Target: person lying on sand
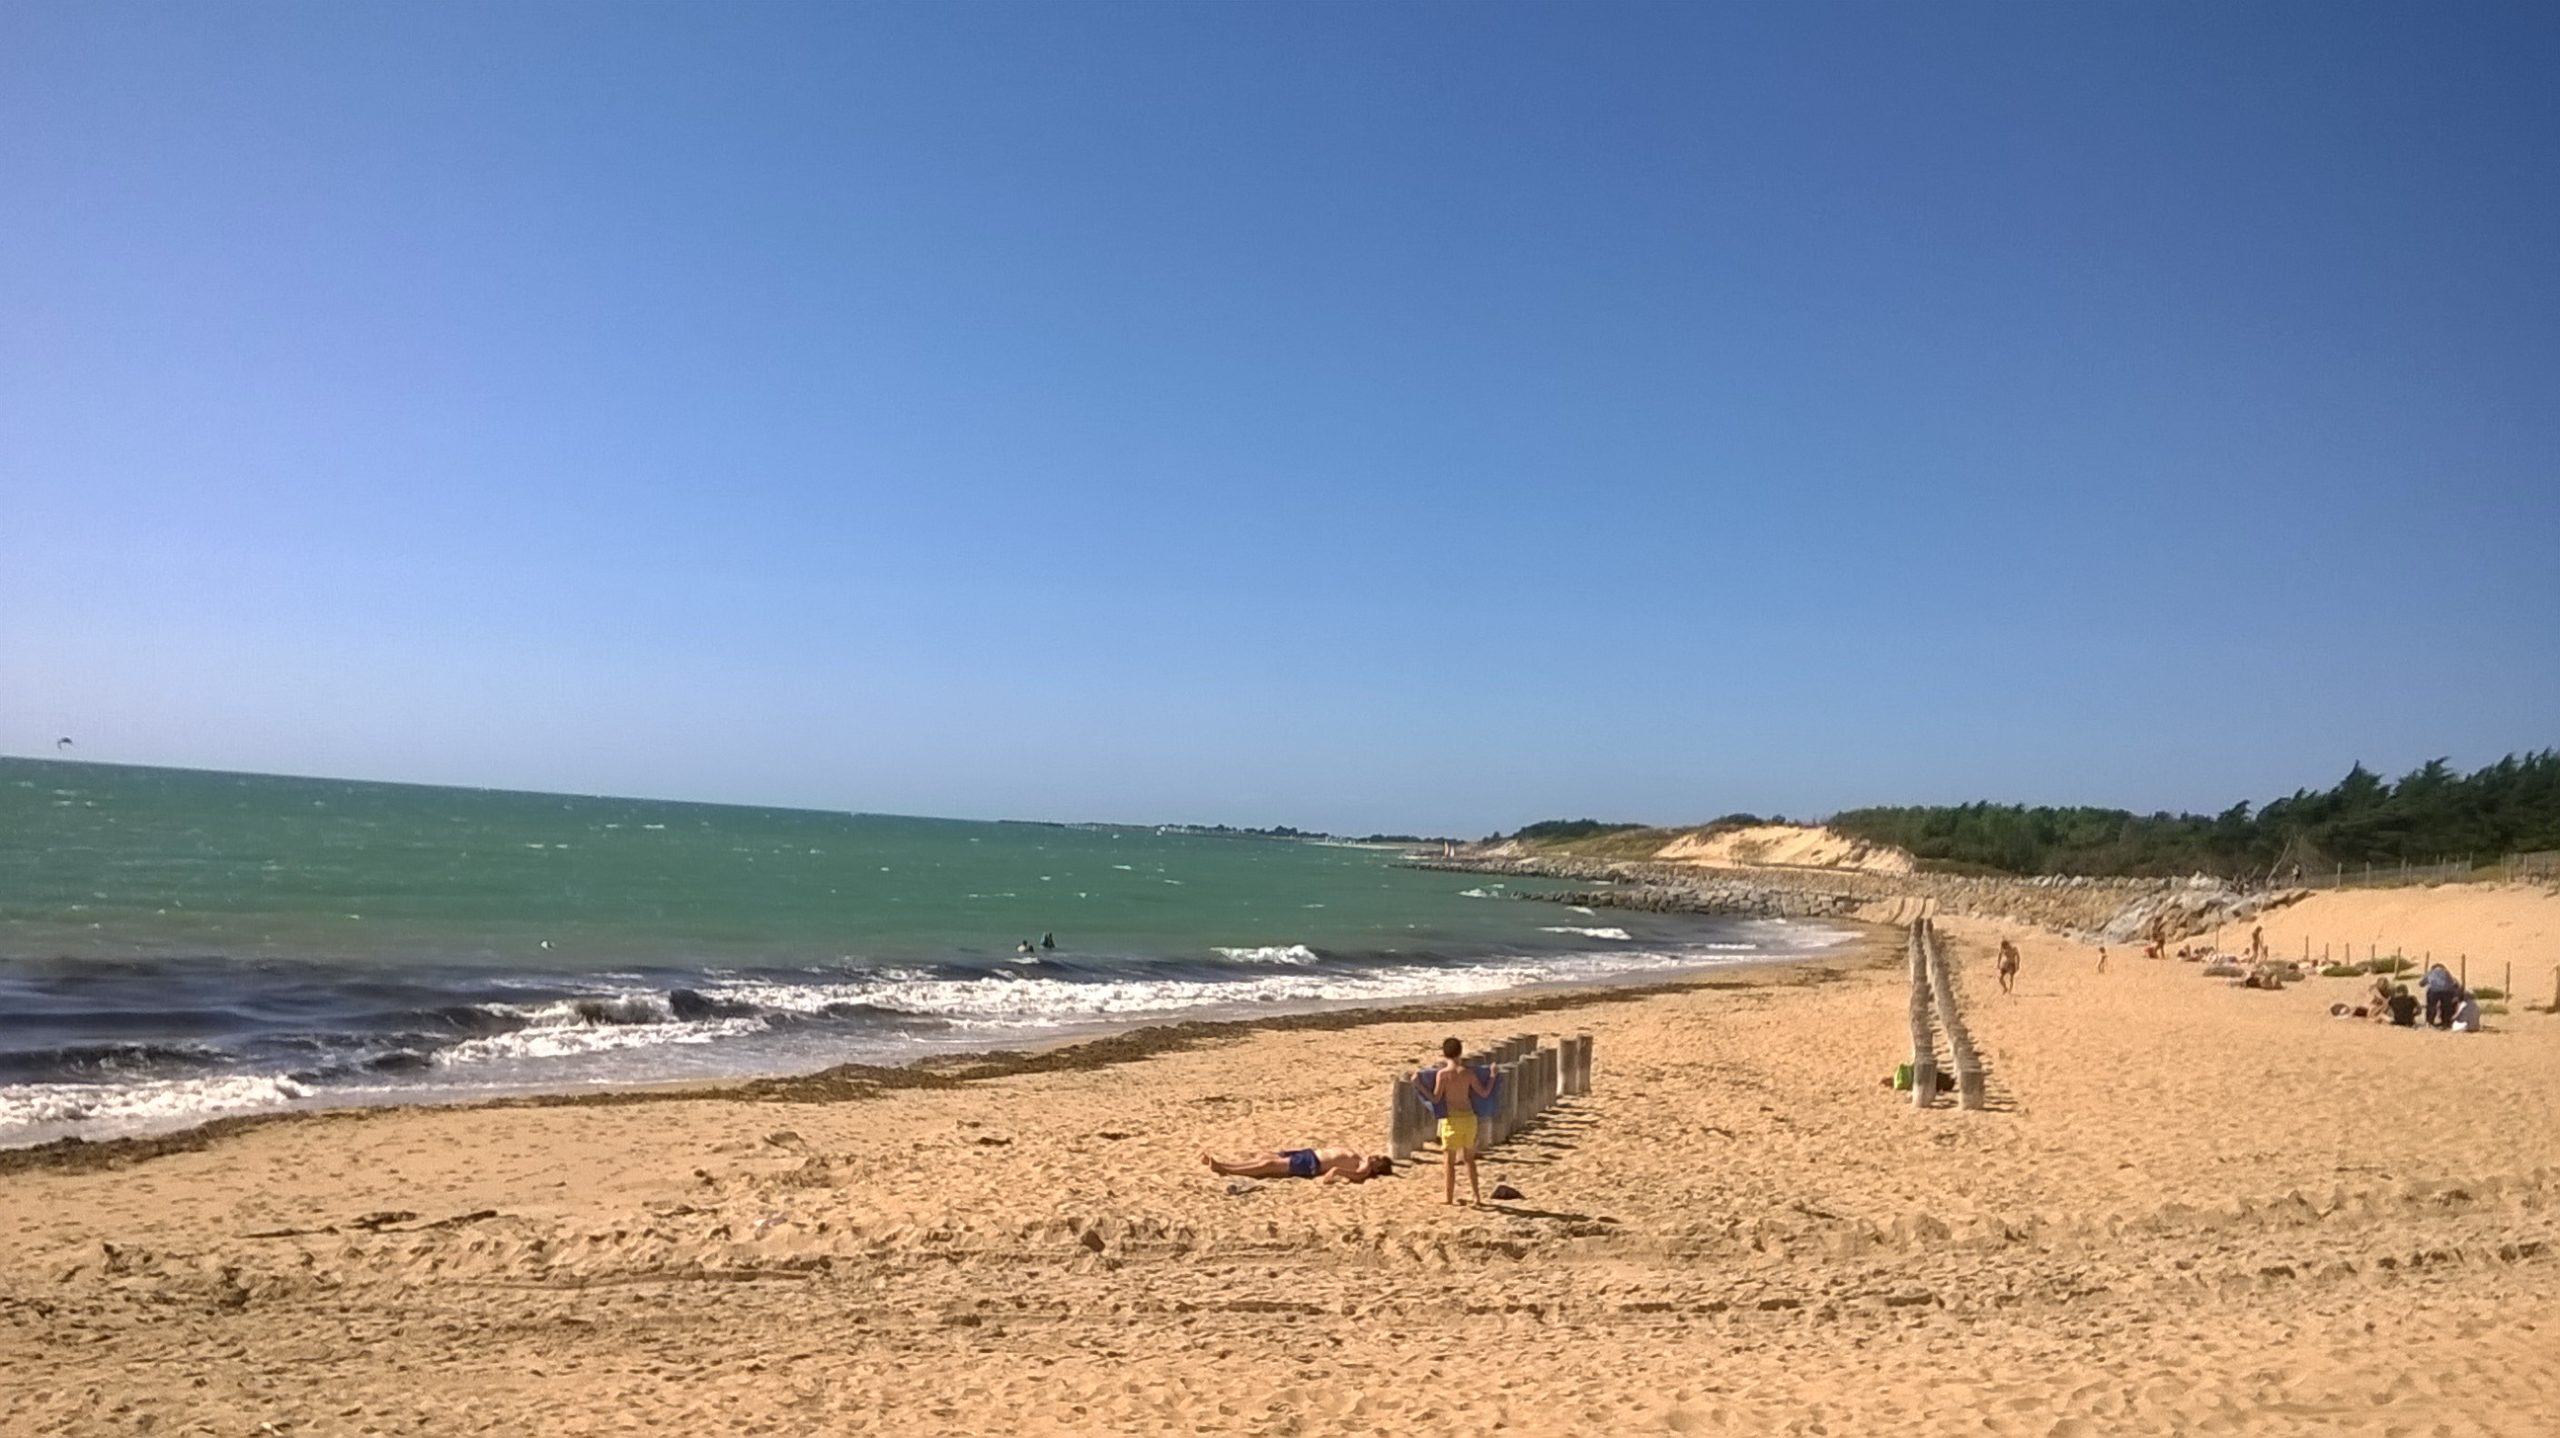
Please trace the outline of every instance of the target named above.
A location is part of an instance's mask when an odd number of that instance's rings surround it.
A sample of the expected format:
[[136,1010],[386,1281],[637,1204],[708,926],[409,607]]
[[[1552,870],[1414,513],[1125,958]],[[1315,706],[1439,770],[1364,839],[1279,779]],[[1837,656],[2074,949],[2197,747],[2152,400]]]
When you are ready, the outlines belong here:
[[1367,1156],[1347,1148],[1311,1147],[1269,1151],[1233,1159],[1221,1159],[1204,1152],[1199,1157],[1212,1172],[1221,1176],[1271,1179],[1294,1178],[1313,1179],[1323,1183],[1360,1183],[1374,1177],[1389,1177],[1393,1171],[1392,1161],[1384,1156]]

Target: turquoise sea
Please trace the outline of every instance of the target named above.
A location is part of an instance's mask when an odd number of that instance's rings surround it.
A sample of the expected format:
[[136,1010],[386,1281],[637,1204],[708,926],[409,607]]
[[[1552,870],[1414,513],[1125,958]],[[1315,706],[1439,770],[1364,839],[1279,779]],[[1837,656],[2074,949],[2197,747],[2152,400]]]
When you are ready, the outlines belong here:
[[1007,1047],[1144,1022],[1469,994],[1540,983],[1637,977],[1818,951],[1841,937],[1816,925],[1588,911],[1506,900],[1506,889],[1472,876],[1401,868],[1381,849],[1167,832],[1145,825],[990,823],[0,759],[0,1145],[165,1128],[218,1114],[297,1105],[399,1101],[810,1069],[845,1060],[895,1061],[939,1050]]

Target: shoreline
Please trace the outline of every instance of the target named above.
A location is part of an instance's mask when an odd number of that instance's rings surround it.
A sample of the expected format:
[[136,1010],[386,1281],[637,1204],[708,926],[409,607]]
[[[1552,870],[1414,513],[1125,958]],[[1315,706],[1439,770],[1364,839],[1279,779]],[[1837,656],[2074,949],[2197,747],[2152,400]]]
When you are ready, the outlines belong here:
[[[1811,1433],[2323,1432],[2387,1438],[2415,1413],[2453,1433],[2538,1438],[2555,1410],[2535,1380],[2560,1294],[2560,1017],[2520,1010],[2477,1037],[2330,1020],[2351,979],[2249,991],[2121,952],[2101,975],[2093,948],[2009,924],[1950,918],[1939,925],[1992,1087],[1989,1109],[1918,1108],[1884,1081],[1909,1044],[1900,931],[1872,929],[1852,952],[1664,985],[1521,992],[1422,1006],[1181,1024],[926,1072],[842,1070],[746,1091],[382,1111],[263,1126],[149,1162],[0,1174],[0,1366],[0,1430],[90,1435],[153,1432],[741,1432],[907,1435],[1183,1431],[1246,1435],[1467,1431]],[[1450,1034],[1593,1033],[1593,1083],[1484,1156],[1485,1203],[1444,1206],[1437,1154],[1360,1186],[1211,1177],[1196,1155],[1383,1139],[1389,1083]],[[1990,982],[2001,938],[2025,952],[2014,995]],[[1459,1319],[1469,1351],[1422,1352],[1415,1335]]]
[[172,1154],[202,1151],[226,1140],[271,1126],[408,1113],[621,1106],[676,1102],[840,1103],[865,1101],[904,1089],[948,1088],[992,1078],[1105,1068],[1189,1050],[1222,1038],[1265,1032],[1336,1031],[1403,1022],[1465,1022],[1694,991],[1768,986],[1768,974],[1813,972],[1834,964],[1850,965],[1812,983],[1899,959],[1899,931],[1847,917],[1828,919],[1853,930],[1840,943],[1803,957],[1698,965],[1688,978],[1554,981],[1457,999],[1428,995],[1404,1001],[1243,1017],[1157,1022],[1022,1046],[936,1053],[891,1066],[851,1062],[780,1076],[640,1082],[438,1101],[405,1099],[373,1104],[313,1105],[217,1116],[164,1132],[91,1139],[68,1136],[0,1150],[0,1176],[43,1171],[81,1172],[123,1167]]

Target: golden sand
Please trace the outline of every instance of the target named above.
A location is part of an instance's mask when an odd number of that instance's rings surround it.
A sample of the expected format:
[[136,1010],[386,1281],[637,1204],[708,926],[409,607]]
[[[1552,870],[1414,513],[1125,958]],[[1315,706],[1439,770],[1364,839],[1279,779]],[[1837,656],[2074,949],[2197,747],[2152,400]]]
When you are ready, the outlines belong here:
[[2119,948],[2102,976],[2090,949],[2025,931],[2019,993],[1999,994],[1984,959],[1999,927],[1950,922],[1976,1039],[1992,1063],[1993,1112],[1915,1111],[1878,1080],[1906,1054],[1899,935],[1878,933],[1876,952],[1801,971],[1480,1024],[1480,1035],[1578,1028],[1596,1035],[1595,1085],[1485,1165],[1526,1197],[1486,1209],[1441,1207],[1437,1173],[1347,1187],[1214,1180],[1198,1150],[1378,1139],[1391,1067],[1420,1059],[1450,1026],[1392,1019],[1330,1029],[1220,1030],[1152,1056],[819,1103],[687,1098],[593,1106],[394,1111],[267,1125],[126,1166],[0,1173],[0,1433],[669,1433],[2167,1433],[2534,1434],[2560,1433],[2560,1018],[2520,1010],[2478,1037],[2395,1030],[2325,1017],[2351,980],[2244,991]]

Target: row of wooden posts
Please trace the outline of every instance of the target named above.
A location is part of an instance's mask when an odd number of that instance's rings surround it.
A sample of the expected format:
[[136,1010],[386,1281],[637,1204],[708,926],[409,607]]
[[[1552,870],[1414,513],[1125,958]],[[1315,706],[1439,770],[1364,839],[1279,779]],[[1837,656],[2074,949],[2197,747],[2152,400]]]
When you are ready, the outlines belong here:
[[1938,1089],[1933,1023],[1945,1032],[1948,1052],[1955,1070],[1960,1106],[1971,1111],[1985,1107],[1987,1086],[1980,1060],[1962,1020],[1953,983],[1952,966],[1929,918],[1913,920],[1909,929],[1910,1021],[1913,1050],[1911,1090],[1915,1107],[1926,1108],[1934,1104]]
[[[1551,1046],[1542,1047],[1536,1034],[1515,1035],[1497,1044],[1489,1051],[1466,1054],[1463,1063],[1490,1068],[1497,1077],[1494,1113],[1479,1122],[1478,1148],[1491,1149],[1524,1130],[1563,1097],[1587,1095],[1591,1090],[1593,1036],[1587,1032],[1557,1037]],[[1393,1081],[1388,1126],[1388,1154],[1401,1163],[1436,1139],[1436,1120],[1417,1082],[1424,1070],[1402,1070]]]
[[[2330,945],[2324,944],[2316,961],[2310,954],[2310,937],[2304,937],[2303,962],[2306,967],[2316,964],[2324,968],[2335,962],[2354,964],[2351,941],[2340,946],[2341,959],[2332,960]],[[2516,1002],[2512,960],[2504,961],[2501,995],[2508,1002]],[[2467,952],[2458,954],[2455,970],[2457,981],[2465,990],[2469,990]],[[2560,968],[2554,968],[2554,1012],[2560,1012]],[[2431,950],[2425,950],[2415,963],[2421,972],[2434,965]],[[2378,960],[2378,944],[2368,943],[2367,967]],[[2406,954],[2395,947],[2394,959],[2407,959]]]

